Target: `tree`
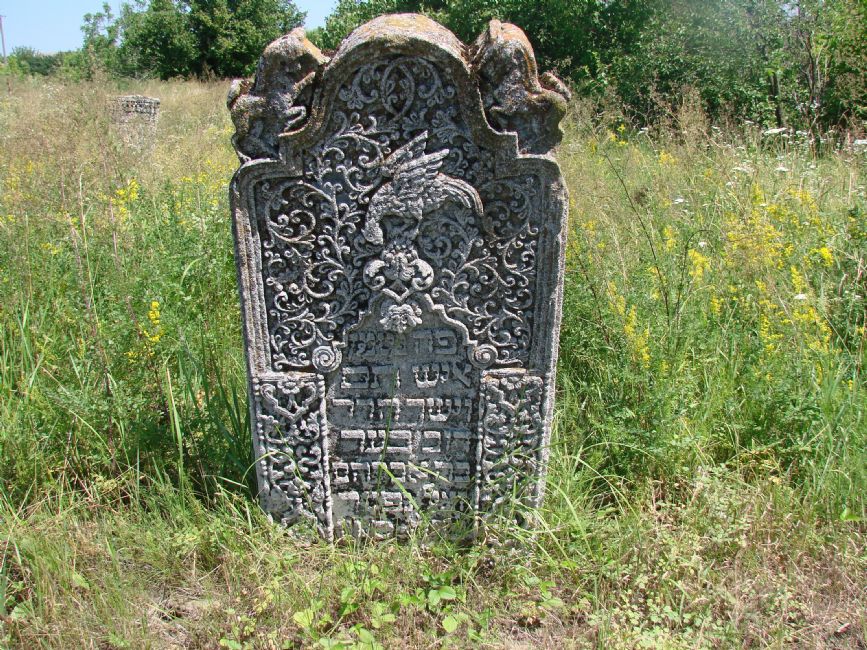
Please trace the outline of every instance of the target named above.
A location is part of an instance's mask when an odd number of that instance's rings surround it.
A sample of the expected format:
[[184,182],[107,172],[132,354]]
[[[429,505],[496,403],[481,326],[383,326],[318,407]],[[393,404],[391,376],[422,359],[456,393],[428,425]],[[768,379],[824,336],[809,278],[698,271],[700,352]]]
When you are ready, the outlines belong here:
[[707,113],[714,118],[724,115],[770,121],[775,111],[771,82],[783,38],[773,31],[785,22],[785,15],[778,0],[657,0],[641,30],[634,48],[620,56],[611,57],[607,70],[619,96],[641,121],[651,121],[678,103],[684,89],[690,88],[697,92]]
[[492,17],[522,26],[532,44],[541,68],[553,68],[584,94],[594,94],[606,88],[614,91],[637,122],[651,122],[679,105],[686,88],[696,92],[710,118],[746,118],[769,125],[817,129],[867,116],[867,0],[340,0],[323,29],[313,35],[322,49],[334,49],[353,28],[383,13],[417,11],[438,20],[467,42],[472,41]]
[[334,12],[328,17],[317,44],[324,49],[334,49],[351,30],[364,22],[384,13],[409,12],[423,13],[442,23],[466,42],[472,42],[492,18],[513,23],[524,29],[533,46],[540,66],[554,69],[577,82],[589,80],[595,76],[610,53],[628,50],[646,18],[648,3],[634,0],[430,0],[426,2],[419,0],[339,0]]
[[867,0],[796,0],[789,3],[790,19],[786,45],[789,100],[792,110],[799,115],[801,125],[810,130],[814,138],[831,126],[851,124],[855,119],[867,119]]
[[24,74],[46,76],[51,74],[59,67],[64,53],[48,54],[44,54],[30,47],[17,47],[12,50],[10,57],[10,66],[14,66],[19,73]]
[[156,76],[163,79],[179,76],[187,76],[195,73],[194,63],[197,58],[197,46],[195,37],[188,25],[188,19],[180,5],[170,0],[152,0],[146,10],[136,11],[128,5],[124,6],[121,17],[123,36],[119,58],[121,63],[119,72],[127,76]]
[[250,74],[265,46],[273,40],[302,24],[305,16],[289,0],[189,0],[185,2],[190,29],[196,41],[198,55],[194,63],[193,73],[201,76],[212,74],[219,77],[236,77]]
[[120,29],[119,23],[114,17],[110,6],[106,1],[103,5],[101,12],[84,14],[84,23],[81,29],[84,35],[84,41],[81,51],[83,55],[85,74],[88,77],[92,76],[96,70],[100,68],[111,71],[116,67],[117,45]]
[[420,13],[424,11],[423,3],[418,0],[371,0],[367,1],[351,0],[339,0],[334,10],[326,19],[325,27],[313,34],[308,34],[316,45],[326,51],[335,50],[343,38],[360,25],[380,15],[392,13]]
[[837,3],[833,10],[829,12],[828,28],[823,38],[828,48],[830,59],[829,81],[827,88],[825,121],[829,124],[858,122],[856,120],[867,121],[867,0],[844,0]]
[[[465,42],[472,42],[493,17],[524,28],[542,69],[553,69],[581,94],[593,96],[605,91],[619,98],[636,122],[649,123],[678,106],[687,87],[697,94],[710,118],[746,118],[768,125],[808,128],[815,134],[827,127],[867,118],[867,0],[340,0],[324,26],[307,34],[320,48],[333,51],[350,31],[382,13],[422,12],[445,25]],[[101,12],[85,15],[85,43],[81,53],[63,57],[60,70],[83,70],[89,76],[96,67],[125,76],[206,76],[229,77],[250,75],[265,45],[302,23],[304,16],[290,0],[136,0],[134,5],[125,4],[116,20],[107,4]],[[42,69],[48,63],[24,52],[17,68]]]
[[123,76],[157,76],[163,79],[178,76],[207,76],[228,77],[248,75],[252,72],[264,47],[270,42],[303,22],[304,16],[290,0],[137,0],[134,5],[124,4],[119,18],[115,20],[107,4],[100,13],[85,15],[85,51],[110,72]]

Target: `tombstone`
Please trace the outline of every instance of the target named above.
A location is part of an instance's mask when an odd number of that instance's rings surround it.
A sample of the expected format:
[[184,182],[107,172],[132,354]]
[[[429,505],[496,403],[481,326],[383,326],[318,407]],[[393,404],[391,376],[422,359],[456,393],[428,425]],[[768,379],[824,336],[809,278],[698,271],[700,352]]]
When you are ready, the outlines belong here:
[[494,21],[470,48],[442,26],[420,15],[394,15],[377,18],[354,31],[329,60],[297,29],[266,47],[253,81],[234,81],[227,100],[237,132],[232,140],[242,163],[231,184],[233,221],[248,370],[252,430],[261,506],[282,524],[310,521],[329,539],[345,535],[379,537],[410,535],[421,523],[438,528],[478,523],[492,513],[508,513],[516,503],[535,506],[542,497],[554,398],[567,201],[563,179],[550,151],[562,138],[558,127],[569,93],[553,75],[538,76],[530,43],[518,27]]
[[110,105],[110,116],[112,129],[126,146],[136,151],[147,151],[152,149],[155,139],[160,107],[160,99],[137,95],[128,95],[113,98]]

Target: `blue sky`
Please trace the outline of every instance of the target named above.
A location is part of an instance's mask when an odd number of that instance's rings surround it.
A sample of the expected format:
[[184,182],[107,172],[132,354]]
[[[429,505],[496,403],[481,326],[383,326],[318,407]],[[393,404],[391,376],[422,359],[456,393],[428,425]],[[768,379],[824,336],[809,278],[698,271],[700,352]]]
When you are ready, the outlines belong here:
[[[27,46],[46,53],[64,50],[76,49],[81,46],[82,36],[80,29],[84,14],[100,11],[104,0],[0,0],[0,15],[4,16],[3,21],[7,53],[20,46]],[[295,5],[307,13],[306,27],[321,26],[335,4],[335,0],[295,0]],[[115,14],[122,2],[115,0],[109,0]]]

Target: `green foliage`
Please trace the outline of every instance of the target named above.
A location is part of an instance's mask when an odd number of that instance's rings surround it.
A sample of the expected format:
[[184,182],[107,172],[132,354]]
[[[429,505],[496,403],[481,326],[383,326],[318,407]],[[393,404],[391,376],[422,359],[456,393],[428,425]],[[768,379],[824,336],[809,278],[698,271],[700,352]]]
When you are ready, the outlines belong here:
[[691,88],[699,95],[704,110],[713,117],[728,115],[740,118],[751,118],[767,124],[772,120],[769,90],[770,57],[779,50],[786,19],[782,6],[775,0],[678,0],[658,3],[642,26],[637,41],[630,51],[610,58],[606,72],[620,99],[646,123],[654,121],[680,104],[684,89]]
[[237,77],[251,73],[264,47],[270,42],[303,22],[304,14],[296,9],[293,3],[287,0],[188,0],[184,4],[190,28],[195,37],[198,57],[191,69],[193,75],[211,74],[221,77]]
[[372,0],[364,2],[340,0],[327,21],[318,44],[327,49],[334,49],[348,32],[366,21],[384,13],[415,12],[424,13],[447,26],[466,42],[472,42],[492,18],[517,24],[525,30],[533,45],[540,63],[545,67],[553,67],[576,80],[589,79],[597,73],[601,52],[628,46],[646,12],[642,7],[592,0],[545,0],[541,3],[528,0],[451,0],[428,2],[413,0]]
[[526,31],[542,68],[551,68],[567,79],[584,95],[598,97],[613,94],[636,124],[652,124],[678,107],[690,88],[700,98],[702,108],[714,121],[725,118],[750,119],[766,126],[792,126],[816,132],[863,118],[867,83],[863,43],[867,33],[867,10],[859,0],[800,0],[794,3],[778,0],[655,0],[648,2],[585,0],[449,0],[426,2],[415,0],[341,0],[316,38],[320,47],[335,49],[343,37],[360,24],[383,13],[412,11],[424,13],[446,25],[465,41],[471,42],[492,18],[515,23]]
[[380,15],[392,13],[422,12],[422,3],[415,0],[369,0],[361,3],[356,0],[338,0],[334,10],[327,18],[324,28],[308,35],[315,44],[326,51],[336,50],[342,39],[354,29],[367,21]]
[[122,72],[129,76],[155,76],[163,79],[190,74],[198,54],[196,39],[190,28],[188,18],[180,5],[172,0],[152,0],[146,9],[137,11],[126,5],[123,11],[124,36],[120,46],[119,58],[122,62]]
[[555,425],[544,505],[517,528],[512,517],[494,518],[475,542],[323,543],[310,531],[272,526],[255,503],[242,345],[226,187],[237,162],[229,144],[231,125],[222,103],[226,84],[127,82],[123,90],[161,97],[163,110],[153,151],[132,153],[109,134],[107,100],[121,89],[93,83],[59,85],[15,78],[0,108],[0,273],[0,644],[4,647],[191,647],[256,648],[501,647],[526,642],[551,647],[835,647],[864,644],[867,622],[861,605],[867,581],[867,428],[863,375],[865,328],[865,153],[844,150],[817,155],[808,138],[771,142],[756,129],[722,133],[692,109],[674,114],[677,130],[635,132],[612,114],[590,117],[591,105],[576,102],[559,157],[572,198]]
[[867,121],[867,50],[864,46],[867,41],[867,5],[863,1],[851,0],[833,5],[827,16],[828,26],[825,30],[823,37],[830,59],[827,102],[827,108],[829,113],[854,123],[858,120]]
[[[862,130],[867,102],[867,7],[859,0],[623,0],[338,0],[324,27],[310,30],[308,37],[321,48],[331,52],[350,31],[378,15],[418,11],[442,23],[470,44],[493,18],[514,23],[526,30],[542,69],[553,69],[582,95],[603,102],[616,101],[632,124],[639,126],[665,122],[689,97],[698,99],[702,111],[717,124],[730,120],[750,120],[764,126],[808,131],[818,147],[821,134],[838,127]],[[134,5],[124,4],[117,19],[108,4],[83,18],[84,45],[79,52],[46,56],[22,49],[5,74],[54,74],[75,80],[105,73],[123,77],[234,77],[251,75],[264,45],[302,23],[304,16],[290,0],[135,0]]]
[[[608,191],[596,190],[590,202],[581,193],[572,203],[577,232],[570,259],[575,269],[564,312],[577,314],[564,320],[560,378],[584,406],[575,433],[594,452],[591,463],[606,474],[627,477],[646,470],[668,476],[709,463],[757,463],[762,469],[749,470],[779,473],[804,486],[835,516],[867,489],[867,474],[862,468],[867,440],[857,369],[864,361],[849,332],[865,335],[860,285],[850,270],[865,253],[848,197],[835,201],[807,181],[812,166],[830,163],[830,159],[806,162],[809,138],[770,154],[752,143],[722,148],[688,111],[677,116],[689,145],[651,139],[623,128],[597,131],[575,155],[560,155],[568,178],[598,187],[601,178]],[[612,359],[628,364],[616,371]],[[844,157],[843,167],[858,159]],[[830,463],[837,471],[819,470]]]
[[27,47],[15,47],[10,55],[8,63],[18,74],[31,75],[47,76],[56,72],[58,68],[62,63],[66,53],[44,54],[36,51],[35,49]]
[[139,0],[135,5],[123,4],[119,18],[115,19],[108,4],[100,13],[86,15],[83,29],[85,36],[83,50],[89,57],[91,69],[100,68],[118,76],[170,78],[178,76],[219,77],[235,77],[251,74],[262,51],[268,43],[302,23],[305,15],[289,0]]

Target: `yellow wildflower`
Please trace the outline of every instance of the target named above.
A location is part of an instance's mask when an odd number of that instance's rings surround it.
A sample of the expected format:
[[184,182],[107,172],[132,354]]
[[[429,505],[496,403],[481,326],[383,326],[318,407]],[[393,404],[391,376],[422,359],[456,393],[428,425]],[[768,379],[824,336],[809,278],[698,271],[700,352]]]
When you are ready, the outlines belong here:
[[788,193],[799,202],[803,206],[812,211],[817,210],[817,204],[810,192],[802,188],[791,188]]
[[765,206],[766,202],[765,196],[762,187],[757,183],[753,183],[751,187],[751,202],[754,207],[760,206],[763,207]]
[[676,234],[674,230],[671,226],[666,226],[663,231],[665,250],[670,251],[676,247],[677,243],[677,239]]
[[150,344],[155,344],[159,342],[164,332],[161,322],[160,305],[159,301],[153,300],[150,304],[150,308],[147,315],[150,326],[149,328],[141,328],[143,335]]
[[766,314],[761,314],[759,321],[759,337],[764,343],[765,352],[774,352],[777,348],[777,342],[783,338],[783,335],[775,332],[772,322]]
[[694,249],[690,249],[688,252],[688,257],[691,263],[689,273],[692,279],[697,280],[701,280],[706,272],[709,268],[710,262],[709,258]]
[[774,224],[765,210],[753,208],[745,219],[733,213],[726,214],[726,238],[725,263],[729,266],[755,273],[771,268],[782,269],[786,252],[784,235]]
[[646,327],[643,331],[639,331],[637,325],[637,315],[635,306],[631,306],[627,312],[623,328],[624,333],[632,349],[632,357],[637,361],[645,368],[649,367],[650,359],[650,354],[648,345],[649,337],[649,328]]
[[806,283],[803,276],[793,264],[790,268],[790,275],[793,289],[796,294],[801,294],[805,292],[806,287]]
[[817,352],[827,352],[829,348],[832,332],[826,321],[812,305],[806,305],[796,308],[792,313],[792,319],[793,323],[799,326],[803,334],[809,348]]
[[136,179],[132,178],[127,182],[125,186],[116,189],[114,194],[110,199],[111,204],[117,209],[117,216],[121,219],[125,219],[129,214],[129,206],[139,198],[139,185]]
[[616,133],[610,130],[606,130],[606,136],[608,141],[618,145],[619,146],[626,146],[628,143],[628,141],[624,139],[622,140],[619,139]]
[[155,301],[151,301],[150,307],[150,311],[148,313],[148,317],[153,325],[158,326],[160,319],[160,313],[159,309],[160,305],[158,301],[154,300]]
[[645,327],[642,331],[638,325],[637,311],[634,305],[627,308],[625,297],[619,294],[615,282],[609,282],[608,287],[609,304],[611,308],[623,321],[623,331],[631,352],[632,358],[644,368],[649,368],[650,360],[649,340],[650,336],[649,327]]
[[826,246],[821,247],[812,249],[811,253],[817,254],[821,259],[823,263],[827,267],[831,267],[834,262],[834,257],[832,252],[830,248]]

